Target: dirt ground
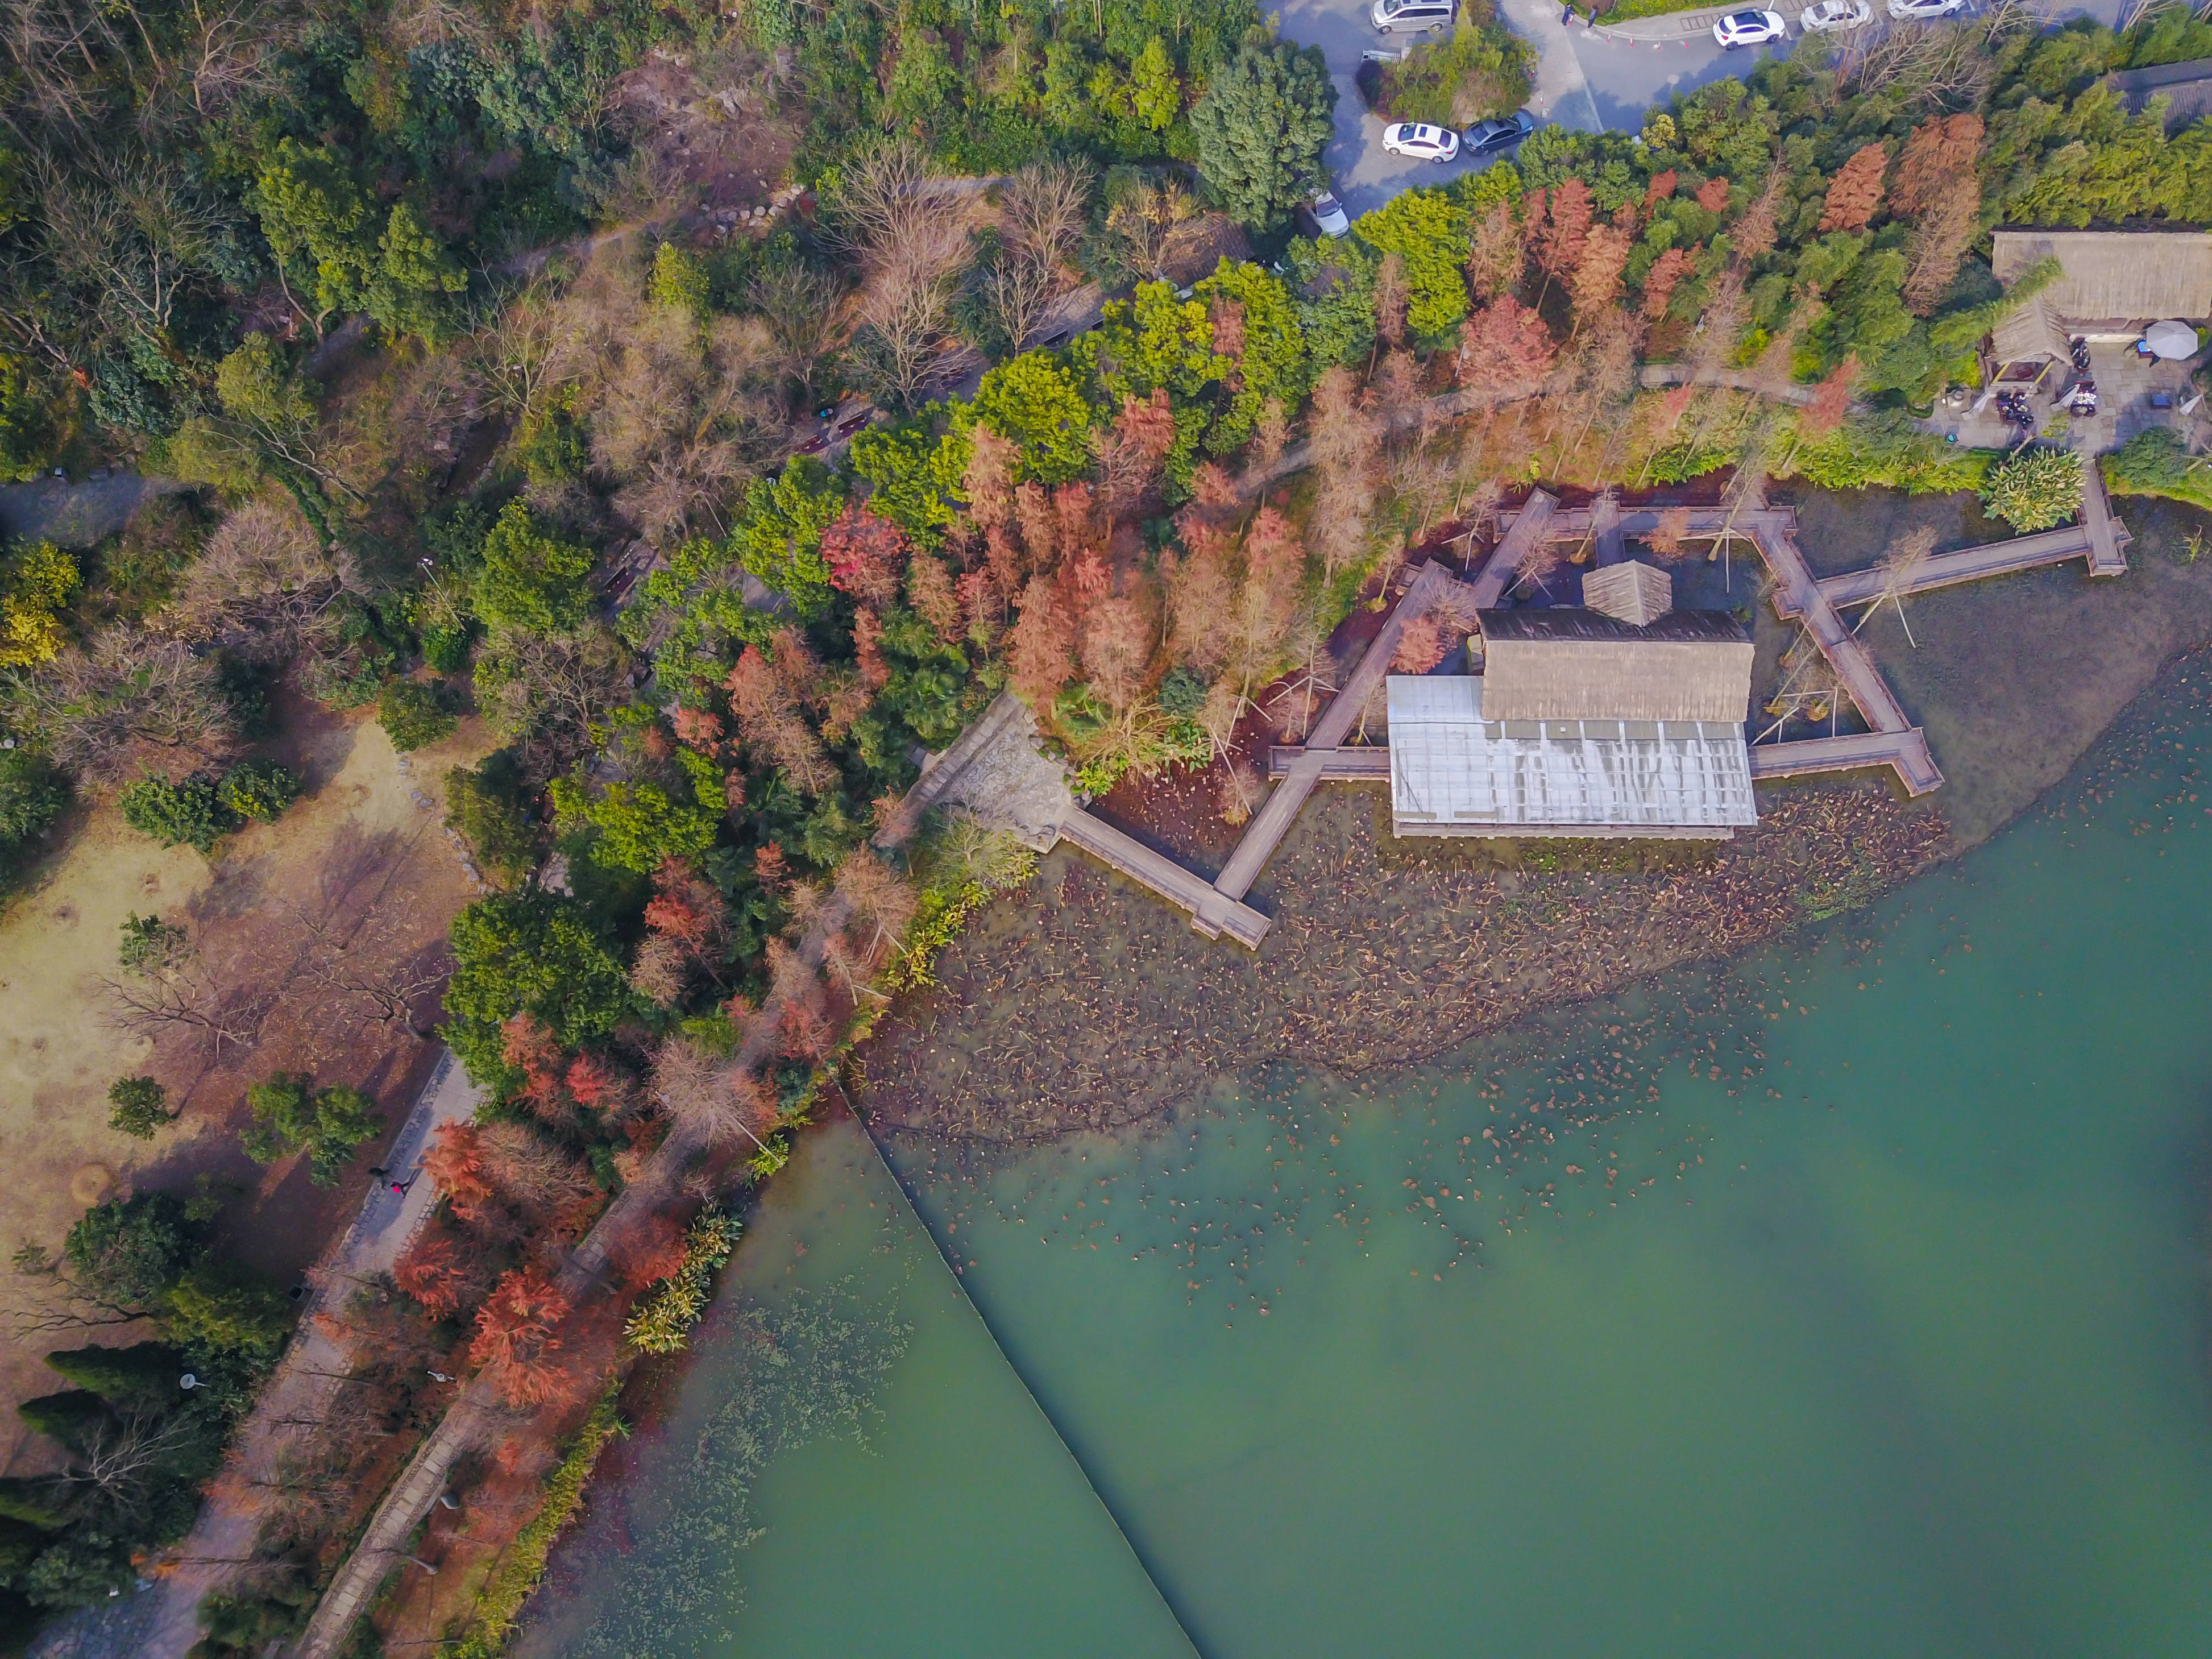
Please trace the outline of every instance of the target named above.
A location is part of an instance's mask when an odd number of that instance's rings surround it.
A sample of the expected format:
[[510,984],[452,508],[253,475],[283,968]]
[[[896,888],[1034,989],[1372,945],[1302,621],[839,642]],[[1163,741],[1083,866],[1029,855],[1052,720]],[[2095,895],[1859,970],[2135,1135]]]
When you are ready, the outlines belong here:
[[672,200],[678,196],[709,213],[764,204],[779,186],[787,167],[794,137],[790,122],[776,113],[769,59],[741,46],[698,58],[659,52],[616,81],[608,102],[638,154],[647,158]]
[[[86,811],[0,923],[0,1156],[14,1176],[0,1191],[0,1240],[10,1252],[27,1240],[54,1249],[88,1204],[133,1189],[193,1193],[203,1177],[230,1200],[217,1222],[217,1245],[265,1273],[295,1277],[357,1207],[384,1137],[365,1146],[339,1187],[315,1188],[301,1158],[256,1166],[238,1148],[245,1085],[283,1068],[367,1089],[396,1132],[434,1058],[436,1047],[375,1016],[361,995],[331,990],[312,969],[335,957],[355,981],[407,984],[432,971],[450,917],[475,894],[443,830],[442,775],[488,746],[476,721],[402,769],[382,730],[367,713],[341,717],[296,702],[282,710],[284,734],[270,751],[301,775],[308,792],[277,823],[253,826],[219,844],[212,864],[189,848],[163,850],[123,824],[110,804]],[[216,999],[268,1006],[243,1039],[215,1051],[198,1031],[179,1025],[153,1039],[120,1028],[109,981],[124,982],[116,958],[121,923],[130,913],[156,914],[190,928]],[[0,1371],[0,1469],[38,1455],[8,1405],[53,1385],[41,1355],[87,1340],[82,1330],[28,1334],[11,1328]],[[155,1076],[183,1105],[177,1123],[149,1143],[109,1129],[108,1085],[142,1071]],[[16,1313],[33,1304],[34,1285],[9,1275],[0,1306]],[[311,950],[310,920],[349,948]],[[416,1001],[421,1018],[434,1016],[438,990],[431,984]]]

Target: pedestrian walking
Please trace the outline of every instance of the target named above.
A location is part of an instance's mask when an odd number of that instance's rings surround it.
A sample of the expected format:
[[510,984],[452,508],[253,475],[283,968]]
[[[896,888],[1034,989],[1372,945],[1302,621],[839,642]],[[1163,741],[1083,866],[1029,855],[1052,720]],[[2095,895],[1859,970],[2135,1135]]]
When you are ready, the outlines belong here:
[[395,1195],[404,1195],[418,1176],[410,1176],[404,1181],[392,1179],[389,1181],[389,1190]]

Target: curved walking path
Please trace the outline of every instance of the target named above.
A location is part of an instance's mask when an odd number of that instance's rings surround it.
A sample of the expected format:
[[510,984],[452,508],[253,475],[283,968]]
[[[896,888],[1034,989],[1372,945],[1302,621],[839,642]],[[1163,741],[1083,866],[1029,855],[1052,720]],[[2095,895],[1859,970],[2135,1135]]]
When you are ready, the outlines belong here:
[[[437,1202],[432,1183],[418,1178],[397,1195],[378,1182],[341,1243],[313,1274],[316,1287],[298,1330],[247,1419],[194,1527],[147,1594],[156,1601],[137,1650],[145,1659],[181,1659],[199,1638],[198,1610],[203,1597],[223,1588],[250,1556],[268,1508],[267,1488],[337,1408],[353,1362],[346,1346],[319,1316],[337,1311],[361,1280],[391,1270]],[[442,1054],[386,1157],[393,1170],[412,1173],[438,1126],[472,1116],[481,1096],[447,1049]]]

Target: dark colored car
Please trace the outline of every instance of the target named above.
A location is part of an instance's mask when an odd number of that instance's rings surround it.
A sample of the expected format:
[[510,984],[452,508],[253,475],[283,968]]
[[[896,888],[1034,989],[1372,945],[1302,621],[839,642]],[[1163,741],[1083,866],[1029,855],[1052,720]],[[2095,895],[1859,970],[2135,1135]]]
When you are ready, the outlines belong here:
[[1534,130],[1535,122],[1523,111],[1508,117],[1490,118],[1475,123],[1465,130],[1462,137],[1462,155],[1478,155],[1504,149],[1519,143]]

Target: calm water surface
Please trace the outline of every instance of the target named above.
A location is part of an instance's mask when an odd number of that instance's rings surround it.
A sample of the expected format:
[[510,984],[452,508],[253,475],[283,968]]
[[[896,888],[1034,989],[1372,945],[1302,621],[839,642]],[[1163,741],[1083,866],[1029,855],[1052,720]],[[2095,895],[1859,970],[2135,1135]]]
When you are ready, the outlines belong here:
[[[2196,781],[2209,739],[2201,667],[2028,823],[1879,907],[1728,969],[1690,973],[1381,1082],[1283,1073],[1238,1080],[1152,1140],[1066,1146],[985,1177],[913,1163],[928,1220],[964,1269],[948,1274],[849,1126],[818,1136],[749,1237],[677,1414],[568,1558],[538,1650],[815,1656],[1178,1653],[1228,1656],[1405,1653],[2201,1656],[2212,1618],[2212,1386],[2208,1386],[2207,1136],[2212,1116],[2212,793]],[[750,1547],[698,1542],[739,1458],[702,1426],[763,1384],[769,1313],[795,1303],[863,1334],[829,1369],[864,1407],[750,1455]]]

